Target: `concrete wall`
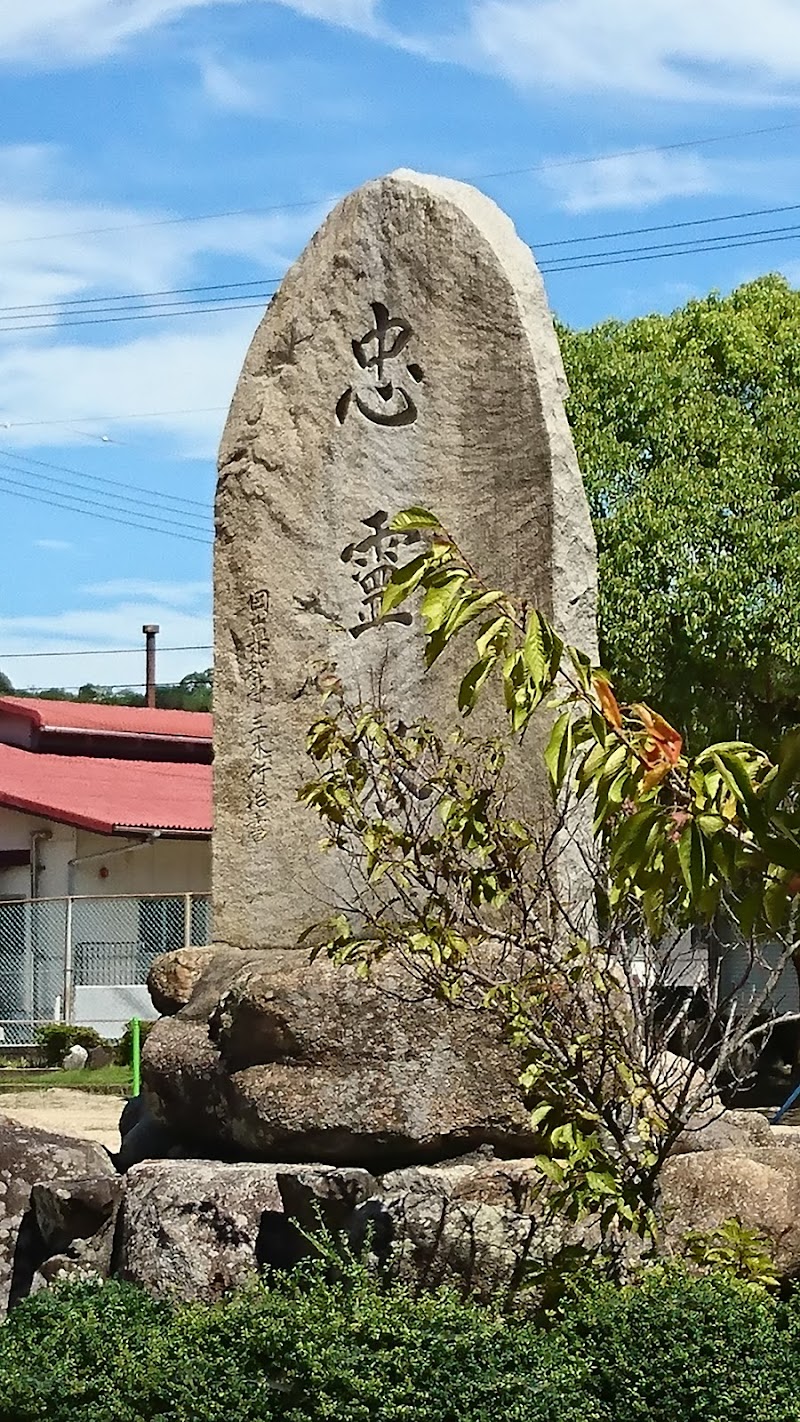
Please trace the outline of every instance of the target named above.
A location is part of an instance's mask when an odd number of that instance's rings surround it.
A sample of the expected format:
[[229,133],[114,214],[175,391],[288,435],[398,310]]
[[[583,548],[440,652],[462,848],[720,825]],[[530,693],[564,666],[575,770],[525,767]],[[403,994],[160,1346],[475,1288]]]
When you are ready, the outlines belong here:
[[[40,873],[38,897],[48,898],[64,896],[70,892],[79,895],[123,895],[209,893],[211,886],[211,853],[209,840],[170,840],[165,838],[127,848],[125,838],[96,834],[0,807],[0,849],[30,849],[35,831],[49,831],[51,838],[39,842]],[[0,869],[0,898],[31,895],[31,870],[27,867]],[[79,862],[94,855],[102,855],[83,863]],[[70,872],[70,860],[78,860]]]

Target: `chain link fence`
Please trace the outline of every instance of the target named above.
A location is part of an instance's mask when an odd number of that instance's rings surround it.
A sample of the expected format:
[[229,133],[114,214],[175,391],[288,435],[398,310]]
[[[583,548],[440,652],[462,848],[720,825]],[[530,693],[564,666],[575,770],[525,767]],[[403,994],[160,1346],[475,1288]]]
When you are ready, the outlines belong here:
[[0,1047],[33,1045],[37,1025],[56,1020],[91,1026],[108,1039],[120,1036],[131,1017],[155,1018],[145,984],[151,962],[161,953],[185,946],[200,946],[211,942],[210,900],[207,895],[185,894],[0,900]]

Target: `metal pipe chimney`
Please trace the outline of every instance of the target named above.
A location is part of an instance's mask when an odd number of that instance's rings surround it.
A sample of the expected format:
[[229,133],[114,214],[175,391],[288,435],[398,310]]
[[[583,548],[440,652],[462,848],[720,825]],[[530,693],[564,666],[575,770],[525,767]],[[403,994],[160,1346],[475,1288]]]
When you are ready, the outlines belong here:
[[148,708],[156,708],[156,636],[160,630],[160,626],[156,624],[145,624],[142,628],[145,639],[146,665],[145,672],[146,704]]

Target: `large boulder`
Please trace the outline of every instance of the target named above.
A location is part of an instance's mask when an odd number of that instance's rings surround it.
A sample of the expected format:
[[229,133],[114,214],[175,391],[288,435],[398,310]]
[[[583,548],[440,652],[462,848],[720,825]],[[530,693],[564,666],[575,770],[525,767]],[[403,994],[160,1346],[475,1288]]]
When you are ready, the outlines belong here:
[[536,1140],[518,1081],[520,1063],[492,1016],[429,1000],[418,982],[395,965],[382,965],[367,982],[321,958],[313,963],[298,949],[218,952],[198,982],[190,1002],[173,1017],[162,1019],[149,1035],[143,1054],[143,1084],[153,1114],[180,1135],[188,1146],[210,1153],[271,1160],[316,1161],[384,1169],[457,1155],[487,1144],[508,1157],[534,1154]]
[[118,1175],[105,1175],[58,1179],[34,1184],[31,1194],[31,1204],[44,1255],[31,1285],[31,1291],[63,1279],[107,1278],[111,1272],[116,1222],[125,1183]]
[[[344,1229],[355,1207],[372,1193],[377,1183],[364,1171],[323,1167],[295,1167],[252,1163],[224,1164],[214,1161],[151,1161],[133,1167],[126,1177],[116,1274],[158,1296],[183,1301],[214,1301],[263,1267],[292,1267],[312,1250],[304,1230],[317,1230],[322,1222],[333,1229]],[[315,1200],[319,1200],[319,1214],[312,1208]]]
[[187,1004],[199,979],[218,950],[213,947],[185,947],[158,956],[153,962],[148,973],[147,986],[154,1007],[161,1015],[172,1015]]
[[41,1237],[31,1205],[31,1195],[34,1184],[67,1178],[115,1176],[114,1167],[107,1151],[96,1144],[22,1125],[6,1117],[0,1116],[0,1314],[30,1291],[37,1269],[50,1251]]
[[674,1253],[681,1253],[683,1239],[689,1230],[710,1231],[729,1219],[738,1218],[744,1226],[759,1231],[769,1242],[776,1266],[782,1275],[790,1277],[800,1272],[800,1152],[775,1145],[770,1148],[753,1147],[745,1154],[734,1150],[716,1150],[681,1155],[667,1161],[661,1176],[662,1202],[667,1247]]

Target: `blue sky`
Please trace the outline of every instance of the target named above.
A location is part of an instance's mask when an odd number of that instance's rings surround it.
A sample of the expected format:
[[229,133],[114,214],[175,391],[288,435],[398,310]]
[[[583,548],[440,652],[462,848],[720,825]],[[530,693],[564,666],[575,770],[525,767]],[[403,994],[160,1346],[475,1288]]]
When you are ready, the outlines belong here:
[[[265,295],[338,197],[364,180],[401,165],[473,180],[508,210],[545,268],[568,254],[585,258],[592,245],[546,246],[626,229],[683,222],[800,203],[800,0],[528,0],[29,0],[0,6],[0,499],[4,548],[0,628],[0,668],[27,685],[140,682],[142,656],[80,656],[81,650],[138,646],[142,622],[159,622],[164,648],[210,643],[210,545],[215,453],[224,414],[260,310],[221,291],[217,310],[110,321],[107,298],[240,282]],[[671,308],[714,287],[726,289],[770,269],[800,282],[800,237],[782,241],[546,274],[552,307],[572,325]],[[689,230],[689,236],[730,236],[794,223],[792,212]],[[158,677],[171,680],[211,661],[209,650],[161,653]],[[675,240],[680,231],[596,243],[597,250]],[[65,498],[105,517],[96,519],[58,506]],[[12,653],[69,653],[27,660]],[[130,527],[148,518],[163,531]]]

